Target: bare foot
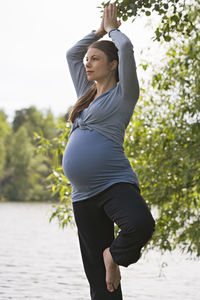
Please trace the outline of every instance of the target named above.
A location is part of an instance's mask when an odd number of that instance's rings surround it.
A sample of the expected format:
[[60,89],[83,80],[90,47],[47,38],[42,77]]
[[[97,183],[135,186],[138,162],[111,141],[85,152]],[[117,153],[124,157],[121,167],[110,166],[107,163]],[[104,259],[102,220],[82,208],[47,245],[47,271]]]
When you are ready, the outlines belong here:
[[106,270],[106,282],[108,291],[113,292],[114,292],[114,290],[118,288],[121,278],[119,266],[113,261],[109,248],[106,248],[103,253],[103,257]]

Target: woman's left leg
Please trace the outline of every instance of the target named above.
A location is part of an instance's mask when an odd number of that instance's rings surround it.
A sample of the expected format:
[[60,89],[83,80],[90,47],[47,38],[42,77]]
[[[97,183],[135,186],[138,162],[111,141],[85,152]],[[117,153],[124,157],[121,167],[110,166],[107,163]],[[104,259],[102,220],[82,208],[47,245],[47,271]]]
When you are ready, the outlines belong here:
[[120,231],[118,235],[113,241],[110,245],[110,252],[112,256],[113,261],[118,265],[124,266],[126,267],[131,264],[136,262],[140,258],[141,252],[142,247],[148,242],[152,235],[155,227],[155,222],[148,207],[146,203],[140,194],[139,189],[134,185],[130,183],[118,182],[120,183],[115,184],[109,189],[104,197],[100,199],[98,205],[103,208],[109,219],[116,223],[120,229]]
[[90,285],[90,292],[92,300],[122,300],[121,286],[119,285],[117,289],[113,292],[108,291],[105,278],[106,278],[106,272],[103,257],[103,252],[105,248],[109,247],[112,243],[114,239],[114,225],[110,218],[105,214],[104,209],[99,207],[99,204],[106,194],[109,188],[100,194],[89,199],[73,203],[74,214],[76,223],[78,230],[79,241],[80,245],[82,258],[85,272]]

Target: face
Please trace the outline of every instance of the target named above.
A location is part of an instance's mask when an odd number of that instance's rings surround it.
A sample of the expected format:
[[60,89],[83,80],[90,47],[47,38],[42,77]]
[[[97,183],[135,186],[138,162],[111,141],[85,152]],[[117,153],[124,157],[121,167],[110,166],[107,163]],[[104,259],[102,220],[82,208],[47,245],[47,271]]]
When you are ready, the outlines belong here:
[[85,64],[86,72],[88,80],[100,82],[110,78],[111,76],[115,76],[114,73],[114,67],[113,62],[109,62],[107,57],[105,53],[102,51],[96,48],[89,48],[86,54],[86,62]]

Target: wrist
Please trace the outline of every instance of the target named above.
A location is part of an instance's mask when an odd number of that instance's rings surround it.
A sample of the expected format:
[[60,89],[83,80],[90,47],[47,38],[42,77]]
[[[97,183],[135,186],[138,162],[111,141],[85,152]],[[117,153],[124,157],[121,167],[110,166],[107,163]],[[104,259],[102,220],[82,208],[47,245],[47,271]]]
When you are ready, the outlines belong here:
[[108,33],[112,30],[114,30],[118,28],[116,27],[110,27],[106,28],[106,30],[107,34]]
[[102,37],[107,33],[106,31],[96,30],[95,32],[95,36],[96,35],[101,38]]
[[114,29],[110,29],[108,32],[108,36],[111,37],[110,34],[112,31],[121,31],[117,28],[112,28]]

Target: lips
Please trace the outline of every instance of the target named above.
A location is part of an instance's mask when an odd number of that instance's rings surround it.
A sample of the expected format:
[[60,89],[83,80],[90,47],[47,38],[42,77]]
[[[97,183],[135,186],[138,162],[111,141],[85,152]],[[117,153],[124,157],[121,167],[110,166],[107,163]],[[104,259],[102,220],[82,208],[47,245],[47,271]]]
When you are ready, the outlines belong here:
[[86,74],[90,74],[94,72],[95,71],[86,71]]

